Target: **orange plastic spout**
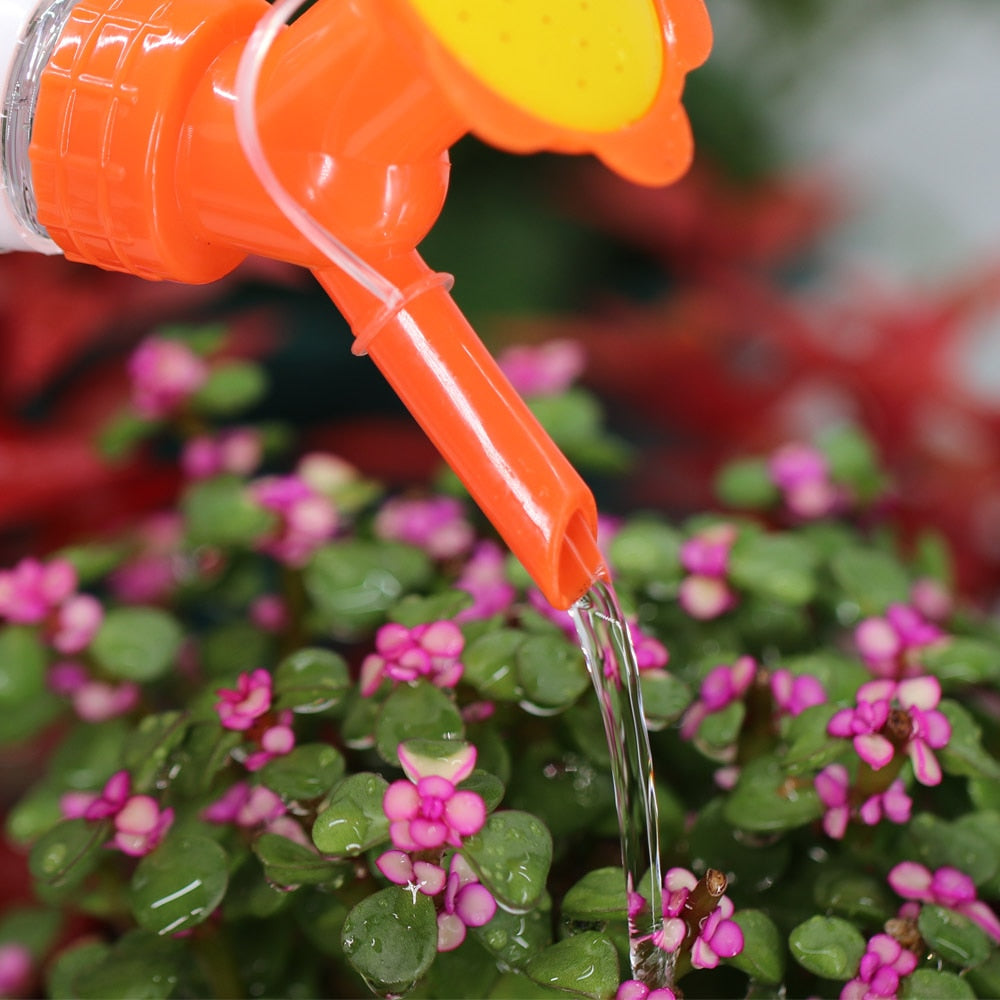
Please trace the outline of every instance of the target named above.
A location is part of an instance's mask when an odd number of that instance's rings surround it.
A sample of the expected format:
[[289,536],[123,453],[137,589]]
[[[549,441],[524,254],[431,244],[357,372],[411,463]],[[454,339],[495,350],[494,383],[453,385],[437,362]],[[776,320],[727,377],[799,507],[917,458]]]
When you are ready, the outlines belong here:
[[[427,269],[414,249],[435,222],[447,192],[449,146],[469,130],[504,148],[594,152],[625,175],[646,183],[663,183],[682,173],[690,157],[690,134],[678,101],[685,72],[705,58],[709,36],[701,0],[547,0],[540,22],[534,2],[433,0],[319,0],[277,36],[262,65],[254,110],[261,141],[279,181],[314,218],[404,294],[403,307],[388,309],[302,236],[265,190],[242,150],[236,130],[237,72],[248,38],[270,5],[264,0],[79,0],[68,15],[39,86],[30,157],[38,220],[68,257],[150,278],[195,282],[215,281],[250,252],[310,267],[349,321],[356,336],[552,604],[566,609],[605,571],[596,543],[596,508],[589,490],[505,379],[446,292],[443,278]],[[538,59],[537,38],[510,20],[512,11],[562,46],[553,66],[571,100],[549,102],[549,87],[523,88],[524,75]],[[589,30],[594,48],[577,44],[577,30]],[[580,15],[601,8],[598,21]]]

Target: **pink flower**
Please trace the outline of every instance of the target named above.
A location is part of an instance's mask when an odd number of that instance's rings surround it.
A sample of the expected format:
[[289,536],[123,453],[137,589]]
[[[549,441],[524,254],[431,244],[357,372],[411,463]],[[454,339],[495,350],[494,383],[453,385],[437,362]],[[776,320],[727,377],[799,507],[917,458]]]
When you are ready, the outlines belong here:
[[940,683],[933,675],[896,681],[887,679],[868,682],[858,689],[856,709],[842,709],[833,716],[828,725],[829,735],[851,738],[860,757],[876,770],[888,764],[898,747],[909,755],[918,782],[930,786],[941,783],[941,770],[933,751],[947,745],[951,735],[950,725],[946,717],[936,709],[941,697]]
[[772,696],[779,714],[796,716],[809,707],[825,703],[826,693],[821,682],[811,675],[793,676],[789,670],[779,669],[770,674],[770,685]]
[[300,477],[295,475],[260,479],[249,486],[250,495],[258,504],[277,515],[278,525],[258,542],[258,547],[286,565],[299,568],[306,563],[313,553],[334,535],[339,525],[338,515],[330,500],[316,491]]
[[486,887],[479,882],[474,872],[461,854],[456,853],[452,856],[442,909],[438,916],[438,952],[454,950],[465,940],[467,927],[481,927],[493,918],[497,908],[496,900]]
[[138,857],[148,854],[156,848],[172,824],[175,812],[171,808],[161,809],[154,798],[144,795],[132,796],[114,817],[115,834],[111,843],[127,855]]
[[894,679],[900,679],[919,675],[923,669],[919,661],[919,652],[926,647],[942,639],[944,634],[937,626],[923,618],[915,608],[901,604],[893,604],[887,611],[884,617],[867,618],[856,627],[854,639],[864,663],[876,676]]
[[572,340],[558,339],[535,345],[515,345],[504,350],[498,357],[498,364],[517,391],[525,396],[555,395],[564,391],[582,374],[585,366],[585,355],[582,345]]
[[208,377],[208,367],[202,359],[179,341],[153,336],[143,341],[131,356],[127,367],[132,381],[132,402],[142,416],[153,419],[167,416],[176,410],[202,386]]
[[858,811],[859,816],[863,823],[870,826],[878,823],[883,817],[896,824],[902,824],[909,821],[912,807],[912,799],[906,794],[902,779],[895,779],[885,791],[871,796],[862,803]]
[[637,980],[627,980],[621,983],[615,995],[614,1000],[676,1000],[676,995],[673,990],[668,987],[659,987],[652,990],[648,985]]
[[103,607],[95,597],[87,594],[77,594],[64,601],[57,610],[54,629],[50,640],[54,649],[60,653],[68,655],[80,652],[88,646],[99,629],[104,617]]
[[[840,764],[831,764],[817,774],[814,784],[820,800],[826,808],[822,824],[827,835],[834,839],[842,839],[851,815],[850,781],[847,768]],[[858,816],[865,825],[875,825],[884,817],[892,822],[903,823],[909,820],[912,803],[900,779],[896,779],[884,792],[875,794],[864,800],[858,809]]]
[[827,459],[815,448],[801,443],[790,443],[777,450],[768,462],[768,470],[772,480],[782,493],[785,504],[793,515],[805,520],[823,517],[836,509],[843,499],[843,491],[830,481]]
[[276,594],[263,594],[253,600],[248,610],[251,622],[263,631],[272,632],[281,631],[288,623],[288,611],[284,600]]
[[663,669],[669,661],[669,651],[659,640],[642,630],[638,623],[633,620],[629,619],[627,625],[636,659],[637,668],[641,671]]
[[260,463],[263,451],[260,436],[256,431],[249,428],[236,428],[222,432],[215,437],[205,435],[190,439],[186,444],[181,456],[181,467],[186,476],[192,479],[203,479],[222,473],[230,473],[236,475],[247,475],[256,470]]
[[254,772],[261,769],[274,758],[288,754],[295,747],[295,736],[292,727],[293,713],[289,708],[280,712],[274,724],[267,726],[259,736],[259,749],[247,755],[243,764],[249,772]]
[[730,551],[737,537],[736,526],[726,523],[719,523],[702,530],[682,544],[680,552],[680,562],[689,575],[681,582],[678,593],[678,599],[681,606],[690,616],[699,620],[709,620],[719,616],[736,604],[736,597],[726,581]]
[[506,612],[514,601],[516,590],[506,577],[505,558],[502,549],[494,541],[484,540],[477,545],[455,584],[456,587],[472,595],[474,602],[472,606],[463,610],[454,618],[458,622],[462,622],[490,617],[495,614]]
[[463,505],[458,499],[446,495],[425,498],[394,498],[384,503],[375,517],[374,529],[377,536],[384,539],[400,541],[422,549],[434,559],[450,559],[468,552],[475,540],[472,526],[465,517]]
[[684,910],[691,892],[697,885],[697,878],[687,869],[675,867],[667,870],[663,881],[662,910],[663,922],[660,929],[653,933],[652,940],[657,947],[668,953],[674,953],[681,947],[687,934],[688,928],[683,916]]
[[34,961],[30,950],[23,944],[13,941],[0,943],[0,998],[13,998],[29,995],[33,975]]
[[438,762],[414,757],[402,743],[398,751],[402,767],[409,780],[394,781],[385,792],[382,808],[390,822],[390,835],[395,846],[405,852],[442,848],[446,845],[461,847],[463,837],[471,836],[483,827],[486,817],[486,809],[482,798],[475,792],[456,789],[456,785],[472,772],[476,758],[476,747],[465,745],[452,757]]
[[757,671],[757,665],[754,659],[748,656],[741,656],[731,665],[722,664],[714,667],[702,681],[698,700],[689,707],[681,722],[680,735],[685,739],[693,739],[704,718],[725,708],[730,704],[742,698],[752,683]]
[[952,596],[943,584],[934,579],[927,577],[923,577],[914,581],[911,587],[910,596],[912,607],[927,621],[936,623],[945,621],[951,613],[953,606]]
[[716,907],[703,923],[691,951],[691,963],[696,968],[714,968],[718,965],[719,959],[732,957],[742,952],[744,941],[741,927],[729,918],[733,915],[734,906],[727,896],[721,896]]
[[237,782],[219,799],[204,809],[200,815],[208,822],[220,824],[232,823],[242,828],[248,829],[263,825],[285,814],[286,809],[280,797],[270,789],[260,785],[251,787],[247,782]]
[[77,584],[76,571],[67,560],[55,559],[45,564],[31,558],[24,558],[12,569],[0,572],[0,616],[13,624],[36,624],[42,621],[73,594]]
[[131,783],[129,773],[121,769],[109,778],[100,794],[86,793],[70,793],[61,799],[62,814],[68,818],[84,818],[88,820],[99,820],[115,815],[123,808],[130,795]]
[[887,934],[881,933],[872,937],[868,942],[866,951],[861,960],[857,977],[846,983],[840,995],[841,1000],[877,1000],[881,998],[893,998],[897,996],[900,978],[913,972],[917,964],[917,957],[913,952],[903,948],[896,939]]
[[451,621],[443,620],[408,628],[398,623],[388,623],[378,630],[375,637],[376,652],[368,655],[363,661],[360,674],[360,692],[367,697],[374,693],[384,678],[396,683],[408,683],[422,677],[441,688],[454,687],[462,676],[464,668],[459,658],[464,647],[464,638],[459,628]]
[[215,692],[220,698],[215,707],[223,726],[228,729],[242,731],[249,729],[257,719],[266,713],[270,708],[272,696],[272,677],[265,669],[257,669],[251,672],[244,672],[239,675],[236,689],[219,689]]
[[1000,943],[1000,922],[992,909],[976,897],[975,885],[970,877],[957,869],[947,866],[939,868],[933,873],[924,866],[915,862],[905,861],[896,865],[888,874],[888,882],[897,893],[906,899],[936,904],[953,910],[964,915],[977,924],[996,941]]
[[125,682],[119,685],[92,679],[85,668],[79,663],[71,661],[62,661],[53,665],[48,671],[47,680],[49,688],[55,693],[69,698],[79,717],[87,722],[100,722],[126,713],[137,705],[140,697],[140,688],[135,682]]
[[437,865],[423,860],[413,861],[407,852],[397,850],[390,850],[383,853],[376,861],[376,865],[385,877],[396,884],[407,886],[428,896],[436,895],[445,887],[447,878],[444,869]]
[[111,573],[108,581],[115,596],[121,601],[133,604],[153,603],[163,599],[172,589],[177,582],[179,558],[178,554],[184,531],[182,519],[174,513],[161,513],[148,518],[140,527],[137,540],[138,552]]

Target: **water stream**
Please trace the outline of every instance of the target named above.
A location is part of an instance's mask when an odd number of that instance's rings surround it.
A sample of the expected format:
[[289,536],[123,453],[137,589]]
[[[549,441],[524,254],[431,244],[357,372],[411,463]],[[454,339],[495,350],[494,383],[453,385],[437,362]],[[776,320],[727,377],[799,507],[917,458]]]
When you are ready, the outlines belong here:
[[[650,937],[662,924],[658,807],[653,780],[653,768],[648,733],[645,724],[637,661],[628,628],[612,588],[599,580],[571,610],[589,671],[597,693],[610,752],[627,893],[630,904],[629,931],[632,976],[653,988],[672,984],[672,957],[654,945]],[[648,892],[644,898],[635,895],[645,874],[649,873]]]

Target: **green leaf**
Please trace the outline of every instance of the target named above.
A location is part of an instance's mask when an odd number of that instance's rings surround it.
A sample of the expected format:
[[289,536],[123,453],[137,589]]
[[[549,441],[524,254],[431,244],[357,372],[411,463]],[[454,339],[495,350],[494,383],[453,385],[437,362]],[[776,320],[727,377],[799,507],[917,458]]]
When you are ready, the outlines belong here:
[[885,881],[850,868],[826,865],[817,877],[813,890],[815,905],[824,911],[836,913],[866,925],[879,926],[895,914],[896,905],[886,889]]
[[719,711],[709,713],[701,722],[696,734],[699,742],[716,751],[724,750],[736,743],[746,714],[746,704],[738,699]]
[[253,850],[262,863],[268,881],[274,885],[289,888],[295,888],[301,885],[325,885],[332,889],[340,888],[353,871],[353,867],[347,863],[333,861],[302,845],[276,833],[263,833],[253,842]]
[[261,399],[267,390],[267,382],[263,369],[255,363],[246,361],[233,361],[214,367],[203,384],[191,400],[197,411],[213,416],[230,416],[248,408]]
[[93,823],[80,819],[64,820],[44,835],[32,848],[29,858],[29,868],[34,878],[40,882],[58,889],[75,887],[99,864],[104,854],[103,848],[108,836],[108,825],[104,823]]
[[410,593],[392,607],[389,616],[391,620],[410,628],[423,624],[445,620],[452,620],[465,609],[472,606],[474,600],[471,594],[463,590],[453,589],[426,597]]
[[424,982],[425,995],[440,1000],[467,1000],[471,997],[488,997],[498,977],[497,964],[485,950],[477,937],[470,933],[459,947],[450,951],[438,953]]
[[483,799],[488,812],[494,810],[503,799],[505,792],[504,783],[492,773],[476,768],[472,774],[458,785],[458,789],[473,791]]
[[735,913],[732,918],[742,930],[744,938],[744,947],[739,954],[731,958],[724,959],[725,963],[749,975],[752,979],[762,983],[773,984],[781,983],[784,977],[786,949],[781,934],[772,920],[762,910],[744,909]]
[[172,836],[168,837],[151,853],[141,859],[132,877],[129,892],[131,908],[138,924],[146,930],[163,935],[194,927],[207,919],[221,902],[225,894],[228,882],[226,853],[218,843],[203,836]]
[[787,669],[795,676],[812,675],[822,684],[830,703],[844,702],[853,704],[857,687],[871,679],[871,675],[856,658],[849,657],[832,650],[821,650],[814,653],[790,657],[782,660],[781,666]]
[[122,607],[108,611],[90,647],[92,654],[102,668],[114,677],[141,682],[147,682],[158,678],[168,671],[181,644],[183,633],[177,621],[166,612],[155,608],[137,607]]
[[426,681],[420,680],[414,683],[397,687],[388,697],[377,720],[375,731],[376,748],[383,759],[392,764],[398,764],[397,748],[399,744],[411,739],[448,740],[462,739],[464,728],[459,712],[452,699],[445,692]]
[[568,707],[591,685],[581,651],[561,636],[531,636],[520,645],[516,653],[517,673],[526,701],[542,710],[559,710]]
[[190,486],[182,498],[181,507],[189,540],[193,545],[216,545],[224,547],[249,547],[256,539],[265,534],[274,522],[274,515],[254,502],[247,491],[244,481],[235,476],[225,475],[212,478]]
[[10,942],[15,942],[28,949],[36,960],[41,960],[49,950],[60,930],[63,915],[57,910],[33,906],[9,907],[0,920],[0,945]]
[[963,968],[979,965],[987,959],[993,950],[993,942],[983,929],[964,915],[942,906],[924,904],[918,917],[918,927],[924,940],[930,948],[946,961]]
[[769,507],[778,502],[780,494],[769,474],[766,461],[758,459],[746,459],[732,462],[725,466],[716,479],[714,489],[721,502],[730,508],[761,509]]
[[789,773],[794,775],[809,771],[815,772],[829,764],[844,753],[844,741],[827,735],[827,725],[837,710],[837,706],[827,703],[809,707],[790,720],[786,733],[788,748],[782,759],[782,763]]
[[799,964],[809,971],[823,978],[837,980],[848,980],[856,974],[866,947],[865,939],[854,925],[843,919],[836,917],[815,916],[793,928],[789,938],[789,945],[792,955]]
[[951,736],[946,746],[936,751],[943,769],[949,774],[1000,780],[1000,763],[981,744],[981,729],[968,711],[956,702],[946,699],[940,702],[938,709],[948,720],[951,726]]
[[79,586],[87,586],[99,581],[118,566],[127,555],[128,549],[125,544],[101,543],[94,542],[65,547],[56,553],[57,557],[69,561],[75,569]]
[[789,534],[741,533],[732,549],[729,566],[729,580],[739,589],[758,594],[763,597],[794,605],[805,604],[813,598],[817,586],[816,573],[817,553],[803,537]]
[[404,594],[416,591],[430,579],[433,573],[433,566],[429,557],[418,548],[394,542],[345,539],[325,546],[317,551],[305,569],[303,579],[309,595],[326,625],[339,635],[351,636],[374,628],[384,620],[387,612]]
[[387,839],[389,834],[389,822],[384,813],[382,803],[388,784],[382,776],[372,773],[359,773],[348,776],[335,791],[327,807],[318,815],[312,830],[312,839],[318,850],[324,854],[341,857],[352,857]]
[[679,553],[683,541],[681,532],[657,520],[639,518],[631,521],[622,527],[612,540],[609,547],[609,559],[621,577],[633,583],[662,585],[679,579],[681,575]]
[[406,994],[429,969],[437,952],[437,927],[434,906],[427,896],[394,886],[377,892],[358,903],[348,914],[341,937],[344,953],[353,967],[381,993]]
[[990,827],[990,815],[982,815],[982,821],[971,824],[952,823],[929,813],[920,813],[912,818],[903,833],[904,857],[910,857],[932,868],[950,866],[971,874],[977,884],[981,884],[997,873],[1000,862],[997,835]]
[[546,893],[536,907],[524,913],[513,913],[498,907],[494,917],[485,925],[472,930],[476,938],[502,965],[515,969],[523,968],[531,957],[549,945],[552,939],[551,914],[551,903]]
[[53,958],[47,970],[46,995],[53,1000],[80,1000],[81,991],[77,985],[77,977],[83,975],[88,971],[100,968],[111,949],[107,944],[84,937],[79,939],[80,943],[73,943],[58,952]]
[[603,415],[600,402],[586,390],[576,387],[554,395],[534,397],[528,403],[536,417],[555,442],[574,464],[606,471],[620,471],[626,467],[629,451],[625,444],[608,433],[603,426]]
[[919,652],[919,661],[946,686],[995,682],[1000,676],[1000,650],[994,644],[972,638],[956,636],[935,643]]
[[305,803],[319,799],[331,791],[344,775],[346,768],[346,763],[341,753],[334,747],[325,743],[305,743],[294,747],[291,752],[273,759],[267,763],[260,773],[263,784],[287,800]]
[[858,605],[862,616],[882,615],[890,604],[906,602],[909,596],[910,582],[907,572],[892,555],[874,548],[851,547],[843,549],[833,556],[831,567],[834,577],[846,597]]
[[142,931],[132,930],[115,942],[98,963],[79,969],[73,979],[73,984],[78,1000],[164,1000],[172,994],[178,982],[178,970],[182,957],[182,945],[175,940],[158,938]]
[[619,967],[617,951],[608,938],[595,932],[582,932],[551,945],[528,961],[524,969],[529,978],[543,986],[564,990],[576,996],[592,997],[598,1000],[611,996],[619,985]]
[[827,430],[820,438],[819,445],[829,462],[831,476],[835,482],[850,486],[855,495],[866,501],[875,498],[884,488],[884,479],[877,456],[870,440],[860,429],[849,424]]
[[824,810],[810,779],[789,777],[773,757],[761,757],[752,761],[743,768],[737,785],[726,801],[724,809],[724,818],[738,828],[760,832],[776,832],[804,825],[820,817]]
[[96,724],[80,724],[68,732],[54,751],[49,770],[50,778],[69,789],[91,791],[100,788],[119,767],[121,750],[129,728],[121,718]]
[[626,911],[625,879],[623,869],[619,867],[606,867],[589,872],[573,886],[569,890],[564,897],[561,911],[564,919],[580,921],[599,921],[625,918]]
[[130,772],[133,793],[146,793],[153,787],[158,775],[165,769],[172,752],[185,739],[189,722],[184,713],[177,711],[171,711],[153,715],[145,716],[128,736],[122,748],[122,766]]
[[246,919],[263,920],[289,907],[296,895],[278,887],[281,883],[276,879],[273,884],[268,881],[257,857],[247,853],[231,874],[223,906],[223,916],[226,922]]
[[303,648],[285,657],[278,666],[274,676],[275,708],[292,708],[298,713],[308,714],[323,711],[338,703],[352,685],[346,660],[335,652],[320,648]]
[[199,638],[199,660],[206,674],[213,678],[223,679],[227,683],[234,682],[237,675],[250,666],[269,662],[274,640],[271,635],[257,628],[249,622],[233,621],[206,630]]
[[642,695],[644,716],[650,728],[658,729],[678,719],[694,698],[688,685],[674,675],[666,671],[642,671],[639,678]]
[[128,458],[141,442],[154,433],[160,427],[160,422],[146,419],[131,411],[127,410],[114,415],[100,430],[97,439],[97,447],[102,457],[110,462],[115,463]]
[[34,786],[8,810],[5,820],[5,832],[12,842],[19,847],[26,848],[63,819],[60,801],[64,788],[48,782]]
[[903,1000],[968,1000],[974,1000],[976,994],[966,980],[952,973],[927,969],[918,969],[900,982],[901,990],[900,995]]
[[464,666],[463,681],[475,687],[482,697],[493,700],[506,701],[518,701],[524,694],[518,682],[516,659],[517,650],[526,639],[520,630],[502,628],[487,633],[469,643],[461,656]]
[[515,912],[527,910],[536,903],[544,891],[552,857],[552,840],[548,830],[542,822],[530,814],[518,811],[504,811],[489,815],[482,830],[465,841],[462,852],[479,875],[481,881],[494,895],[502,906]]
[[34,628],[26,626],[5,626],[0,633],[0,712],[6,713],[22,711],[22,706],[41,696],[45,689],[45,670],[47,659],[45,649]]
[[1000,997],[1000,950],[994,949],[987,961],[973,969],[970,969],[965,977],[965,981],[971,983],[975,990],[976,995],[980,997]]

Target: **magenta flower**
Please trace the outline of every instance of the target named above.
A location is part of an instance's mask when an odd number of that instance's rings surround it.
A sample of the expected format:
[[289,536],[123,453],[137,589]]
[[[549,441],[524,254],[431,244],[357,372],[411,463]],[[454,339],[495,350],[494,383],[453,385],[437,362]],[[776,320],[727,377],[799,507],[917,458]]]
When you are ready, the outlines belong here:
[[719,959],[733,957],[742,951],[744,944],[743,932],[737,923],[731,920],[734,910],[734,906],[727,896],[721,896],[716,907],[703,923],[691,951],[692,966],[696,968],[714,968],[719,964]]
[[44,564],[35,559],[27,558],[20,561],[14,568],[0,572],[0,616],[13,624],[36,624],[42,621],[73,594],[77,584],[76,571],[67,560],[56,559]]
[[129,360],[128,369],[132,382],[132,402],[142,416],[152,419],[167,416],[176,410],[202,386],[208,377],[208,368],[205,362],[181,341],[152,336],[144,340],[134,352]]
[[895,998],[898,994],[900,978],[913,972],[918,962],[917,956],[913,952],[903,948],[896,939],[884,932],[873,936],[868,942],[866,951],[861,960],[857,977],[846,983],[840,995],[841,1000],[877,1000],[881,998]]
[[276,757],[289,754],[295,745],[295,736],[292,727],[293,713],[289,708],[278,713],[277,718],[272,724],[263,729],[258,738],[259,749],[247,755],[243,763],[248,771],[253,772],[259,770]]
[[452,856],[443,903],[443,907],[437,918],[438,928],[438,951],[442,952],[454,950],[465,940],[467,927],[481,927],[493,918],[497,908],[496,900],[486,887],[479,882],[475,873],[461,854],[456,853]]
[[130,774],[124,770],[117,771],[109,778],[100,794],[92,798],[82,815],[86,820],[96,820],[114,816],[122,810],[129,799],[131,787]]
[[627,626],[636,658],[637,667],[641,671],[659,670],[665,667],[669,661],[669,651],[658,639],[643,630],[639,624],[632,619],[627,619]]
[[115,834],[111,843],[124,853],[138,858],[150,853],[157,847],[172,824],[175,812],[171,808],[161,809],[154,798],[144,795],[132,796],[114,817]]
[[831,482],[827,459],[816,448],[800,443],[790,443],[777,450],[768,463],[769,476],[781,492],[785,505],[792,514],[804,520],[820,518],[835,510],[844,499],[843,491]]
[[258,469],[263,451],[260,435],[251,428],[235,428],[224,431],[215,437],[206,435],[193,438],[186,443],[181,456],[181,469],[187,477],[193,479],[202,479],[223,473],[238,475],[248,475]]
[[946,717],[936,710],[941,694],[939,681],[931,675],[896,681],[887,679],[868,682],[857,689],[857,707],[839,710],[829,722],[827,730],[830,735],[852,739],[857,754],[876,771],[890,762],[898,747],[910,757],[917,780],[928,787],[941,782],[941,770],[933,751],[946,745],[951,735],[951,728]]
[[685,740],[694,738],[701,723],[707,715],[720,711],[743,697],[756,676],[757,665],[754,659],[748,656],[741,656],[731,665],[722,664],[714,667],[702,681],[698,699],[687,710],[681,722],[680,734]]
[[488,539],[477,544],[455,584],[457,588],[470,594],[474,600],[473,605],[460,612],[455,618],[456,622],[461,622],[491,617],[492,615],[507,612],[516,597],[516,588],[507,580],[504,554],[499,545]]
[[214,705],[224,728],[243,732],[248,729],[270,709],[272,696],[272,678],[268,671],[260,668],[250,672],[244,672],[239,675],[236,689],[218,689],[216,693],[220,700]]
[[697,620],[709,620],[717,617],[735,605],[736,597],[726,581],[730,551],[737,537],[737,529],[733,524],[719,523],[702,530],[682,544],[680,552],[680,562],[689,575],[681,582],[678,593],[679,603],[686,613]]
[[896,865],[888,874],[888,883],[904,899],[935,904],[963,914],[979,926],[996,941],[1000,943],[1000,921],[992,909],[985,903],[977,899],[975,885],[968,875],[952,867],[941,867],[932,873],[924,866],[915,862],[905,861]]
[[953,608],[953,601],[952,596],[945,586],[935,579],[927,577],[921,577],[912,584],[910,592],[911,606],[927,621],[936,623],[945,621],[951,613]]
[[676,1000],[676,995],[673,990],[668,987],[660,987],[653,989],[641,981],[635,980],[627,980],[621,983],[615,995],[614,1000]]
[[360,674],[360,692],[367,697],[374,693],[385,678],[396,684],[412,682],[422,677],[441,688],[455,687],[462,675],[464,668],[459,658],[464,647],[464,638],[459,628],[451,621],[443,620],[408,628],[398,623],[388,623],[378,630],[375,637],[376,652],[368,655],[362,663]]
[[374,519],[374,529],[377,536],[384,539],[404,542],[422,549],[434,559],[450,559],[468,552],[474,541],[474,529],[465,516],[463,505],[457,498],[446,496],[435,496],[424,498],[399,497],[385,501]]
[[409,780],[399,780],[390,785],[383,798],[383,809],[390,822],[390,835],[395,846],[405,852],[444,848],[445,844],[461,848],[462,839],[479,831],[485,823],[486,809],[482,798],[475,792],[457,789],[456,785],[470,775],[477,759],[475,746],[464,745],[451,758],[431,761],[413,756],[402,743],[398,751],[402,767]]
[[[842,839],[852,814],[852,799],[849,775],[846,767],[840,764],[831,764],[817,774],[814,783],[818,795],[826,810],[821,824],[827,835],[834,839]],[[857,816],[866,825],[876,825],[883,817],[895,823],[900,824],[909,821],[912,804],[901,779],[895,779],[884,792],[874,794],[865,799],[857,809]]]
[[135,682],[127,682],[117,685],[91,678],[87,670],[79,663],[71,661],[60,661],[48,670],[47,681],[50,690],[69,699],[79,718],[89,722],[101,722],[126,713],[137,705],[140,697],[140,688]]
[[148,518],[139,529],[136,554],[114,569],[108,580],[114,596],[124,603],[137,604],[155,603],[165,598],[177,583],[178,554],[184,531],[182,519],[173,513],[161,513]]
[[50,639],[51,644],[56,651],[65,655],[72,655],[80,652],[88,646],[96,634],[103,620],[104,614],[102,604],[94,597],[87,594],[77,594],[64,601],[57,610],[54,627]]
[[666,872],[663,880],[662,909],[663,922],[660,929],[653,933],[652,940],[657,947],[668,953],[674,953],[681,947],[687,934],[688,928],[683,916],[684,910],[691,892],[697,886],[697,879],[689,870],[674,866]]
[[316,550],[333,537],[339,525],[339,518],[333,505],[327,497],[317,492],[301,477],[292,475],[267,477],[250,484],[248,488],[251,496],[258,504],[277,515],[277,525],[264,537],[258,540],[258,547],[282,563],[292,567],[302,567]]
[[263,825],[285,814],[286,809],[280,797],[270,789],[260,785],[251,787],[247,782],[241,781],[231,786],[221,798],[212,803],[202,811],[201,816],[208,822],[219,824],[231,824],[248,829]]
[[785,714],[795,717],[807,708],[824,703],[827,699],[822,683],[816,678],[810,675],[802,675],[796,676],[786,669],[780,669],[771,673],[769,681],[773,699],[779,714]]
[[498,357],[498,364],[517,391],[527,397],[559,394],[567,389],[583,372],[585,365],[585,356],[583,348],[578,342],[566,339],[556,339],[536,345],[517,345],[506,348]]
[[440,866],[424,860],[414,860],[406,852],[398,850],[390,850],[383,853],[376,861],[376,865],[385,877],[395,884],[406,886],[425,895],[433,896],[442,891],[446,885],[447,877],[445,871]]
[[249,617],[252,623],[262,630],[269,632],[278,632],[287,626],[289,616],[285,601],[279,596],[275,594],[263,594],[253,600],[248,610]]
[[8,941],[0,944],[0,998],[13,998],[31,995],[30,989],[34,970],[34,962],[31,951],[20,942]]
[[875,676],[899,680],[919,675],[923,669],[919,661],[920,651],[943,638],[944,634],[938,627],[924,618],[916,608],[901,604],[890,605],[884,617],[872,617],[864,620],[856,628],[854,638],[863,661]]

